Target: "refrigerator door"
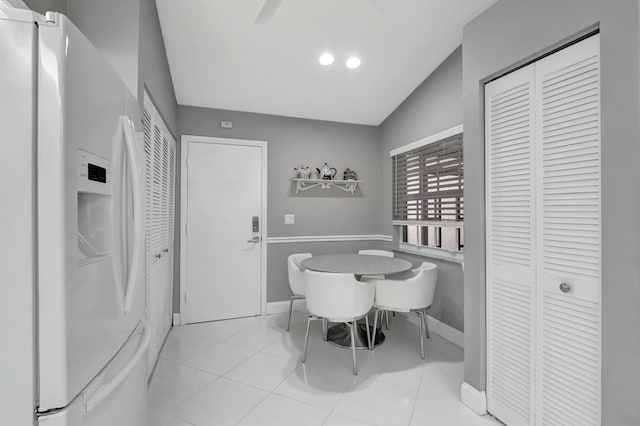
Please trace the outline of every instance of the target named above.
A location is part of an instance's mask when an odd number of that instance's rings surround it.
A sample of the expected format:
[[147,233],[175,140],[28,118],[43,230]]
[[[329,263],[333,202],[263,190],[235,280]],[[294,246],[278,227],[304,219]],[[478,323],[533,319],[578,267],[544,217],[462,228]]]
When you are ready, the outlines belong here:
[[146,426],[147,401],[145,363],[149,337],[148,328],[144,329],[141,325],[113,360],[87,388],[81,395],[74,399],[70,405],[64,409],[48,415],[38,416],[37,425],[50,426]]
[[2,244],[0,263],[2,296],[0,300],[0,311],[5,319],[1,327],[3,342],[0,354],[0,425],[33,425],[33,402],[36,397],[36,376],[35,372],[36,352],[35,331],[36,235],[35,218],[35,157],[36,153],[34,121],[35,90],[33,83],[35,76],[35,47],[37,32],[33,13],[21,10],[0,8],[0,64],[3,64],[0,81],[0,124],[3,153],[0,157],[0,181],[2,185],[0,207],[1,238]]
[[[131,142],[131,122],[124,116],[129,90],[102,56],[69,20],[62,15],[48,15],[48,23],[39,24],[38,75],[38,155],[38,274],[39,412],[66,407],[98,374],[121,348],[143,316],[145,299],[144,288],[144,267],[140,263],[144,256],[142,220],[144,216],[136,147]],[[126,216],[133,210],[133,221]],[[134,244],[127,244],[131,235]]]

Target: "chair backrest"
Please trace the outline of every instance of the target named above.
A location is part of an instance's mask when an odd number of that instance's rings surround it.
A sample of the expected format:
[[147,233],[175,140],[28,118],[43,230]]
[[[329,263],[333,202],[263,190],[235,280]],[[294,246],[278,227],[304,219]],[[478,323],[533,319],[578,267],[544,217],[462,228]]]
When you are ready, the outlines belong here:
[[376,304],[382,307],[399,310],[423,309],[431,306],[433,302],[437,281],[437,265],[430,263],[424,262],[417,268],[410,270],[413,276],[400,280],[376,280]]
[[291,291],[296,295],[302,296],[305,295],[305,290],[303,269],[301,265],[301,262],[306,259],[312,257],[311,253],[299,253],[290,255],[287,260],[288,270],[288,278]]
[[345,321],[365,315],[372,308],[375,292],[375,284],[356,280],[353,274],[327,273],[305,270],[306,301],[308,310],[313,315],[335,321]]
[[390,251],[380,250],[370,249],[372,250],[361,250],[357,253],[359,254],[366,255],[372,255],[390,257],[394,257],[394,253]]

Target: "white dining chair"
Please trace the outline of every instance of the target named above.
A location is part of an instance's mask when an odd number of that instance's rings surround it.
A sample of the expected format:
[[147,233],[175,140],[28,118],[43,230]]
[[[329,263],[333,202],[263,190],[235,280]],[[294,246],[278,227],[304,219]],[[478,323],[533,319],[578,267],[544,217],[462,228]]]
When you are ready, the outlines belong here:
[[394,253],[390,251],[381,250],[373,249],[368,249],[366,250],[359,250],[358,254],[367,255],[371,255],[389,257],[394,257]]
[[378,324],[378,313],[382,311],[413,312],[419,316],[419,335],[421,356],[424,360],[424,342],[422,336],[424,326],[425,338],[430,339],[427,321],[426,311],[432,304],[437,283],[437,265],[431,263],[424,262],[419,267],[398,275],[391,279],[369,279],[368,282],[375,284],[375,299],[374,330],[370,350],[375,346],[375,340]]
[[369,282],[356,280],[353,274],[335,273],[327,273],[304,270],[307,307],[311,315],[308,320],[304,349],[302,356],[302,363],[306,363],[310,327],[311,321],[316,320],[344,323],[350,327],[353,362],[353,374],[357,376],[357,367],[355,341],[355,334],[357,330],[357,320],[364,317],[366,322],[367,340],[368,346],[372,345],[367,314],[372,308],[374,299],[375,285]]
[[[364,250],[359,250],[358,254],[365,255],[371,255],[387,257],[395,257],[394,253],[390,251],[374,249],[362,249]],[[389,323],[388,312],[384,310],[383,314],[386,324],[386,329],[389,330]],[[365,276],[365,279],[371,278],[384,279],[384,275],[373,275],[369,276]],[[395,317],[395,312],[393,312],[393,316]]]
[[290,255],[287,260],[288,270],[288,276],[289,284],[292,294],[290,301],[289,314],[287,326],[286,330],[289,331],[294,300],[303,299],[305,298],[305,290],[303,269],[301,265],[301,262],[306,259],[312,257],[311,253],[299,253]]

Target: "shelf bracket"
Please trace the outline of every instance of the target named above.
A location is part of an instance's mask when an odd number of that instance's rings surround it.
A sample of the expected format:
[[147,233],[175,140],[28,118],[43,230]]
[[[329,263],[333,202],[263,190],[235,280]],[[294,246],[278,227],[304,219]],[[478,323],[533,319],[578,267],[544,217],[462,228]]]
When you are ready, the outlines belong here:
[[309,179],[292,179],[296,184],[296,195],[301,191],[305,191],[314,188],[319,187],[322,189],[329,189],[334,187],[343,191],[349,192],[353,195],[357,188],[358,184],[362,182],[358,180],[331,180]]

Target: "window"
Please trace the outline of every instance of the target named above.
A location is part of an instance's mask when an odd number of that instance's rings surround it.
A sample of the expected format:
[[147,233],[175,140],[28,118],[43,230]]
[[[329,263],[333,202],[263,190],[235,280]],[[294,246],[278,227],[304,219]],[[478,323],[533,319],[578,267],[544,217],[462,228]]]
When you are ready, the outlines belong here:
[[392,216],[394,228],[394,242],[397,248],[436,257],[461,258],[464,247],[464,195],[463,142],[462,125],[392,151]]

